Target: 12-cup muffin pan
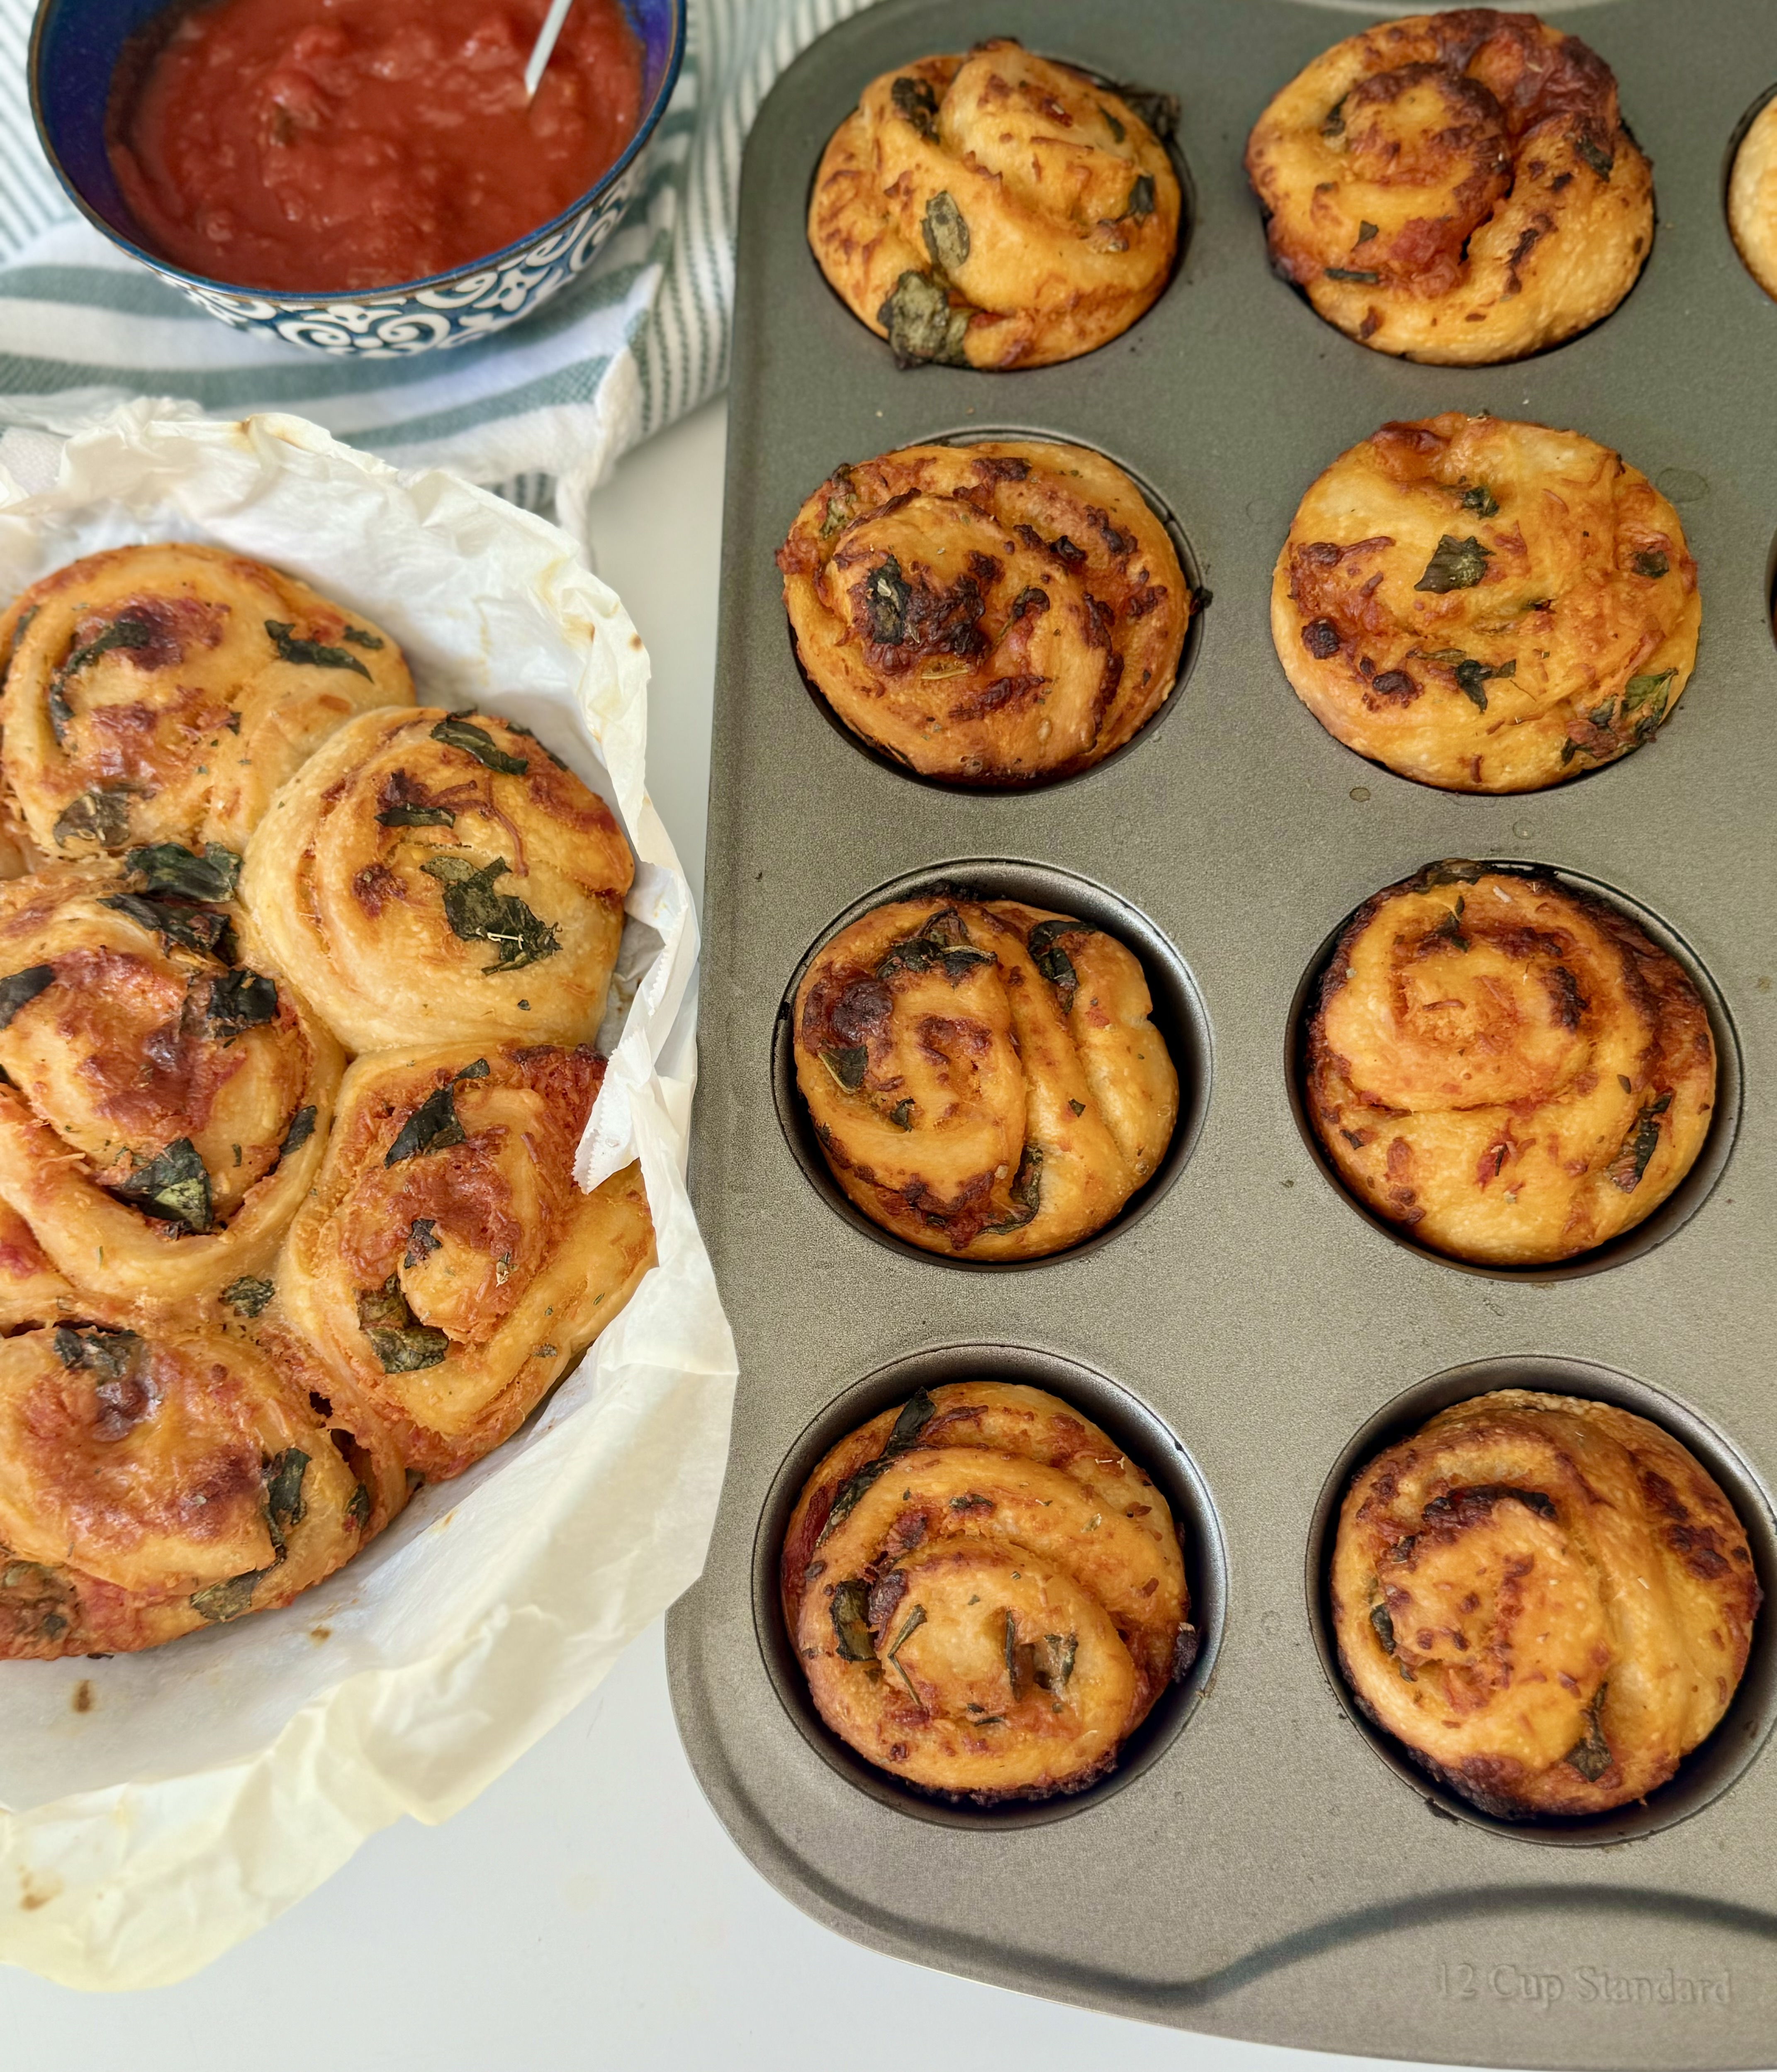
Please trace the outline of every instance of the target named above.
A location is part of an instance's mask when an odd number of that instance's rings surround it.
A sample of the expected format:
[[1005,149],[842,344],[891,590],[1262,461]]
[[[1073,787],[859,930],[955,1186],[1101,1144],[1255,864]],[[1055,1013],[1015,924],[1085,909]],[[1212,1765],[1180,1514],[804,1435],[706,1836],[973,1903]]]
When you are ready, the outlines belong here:
[[[1728,156],[1750,107],[1777,80],[1777,47],[1762,0],[1719,0],[1680,15],[1652,0],[1545,10],[1605,56],[1656,175],[1659,228],[1644,275],[1616,312],[1578,339],[1516,365],[1450,371],[1376,356],[1331,330],[1270,270],[1240,152],[1262,106],[1312,56],[1382,13],[1298,0],[885,0],[824,37],[784,75],[755,125],[743,174],[693,1188],[741,1350],[730,1470],[704,1577],[668,1621],[678,1721],[703,1787],[742,1848],[780,1891],[844,1934],[919,1963],[1146,2020],[1266,2041],[1474,2066],[1768,2068],[1777,2054],[1777,1531],[1769,1488],[1777,1469],[1777,657],[1769,615],[1777,520],[1777,310],[1738,262],[1723,212]],[[1458,1397],[1512,1383],[1614,1400],[1665,1424],[1721,1482],[1745,1519],[1768,1600],[1743,1685],[1718,1730],[1649,1801],[1591,1822],[1504,1823],[1448,1794],[1363,1720],[1337,1675],[1323,1593],[1337,1499],[1362,1459]],[[833,1439],[925,1383],[976,1375],[1031,1380],[1080,1404],[1154,1474],[1179,1515],[1202,1651],[1106,1782],[1079,1796],[994,1810],[934,1802],[859,1762],[812,1712],[775,1603],[777,1542],[803,1477]],[[1710,1005],[1722,1071],[1715,1124],[1693,1174],[1647,1223],[1595,1256],[1530,1272],[1479,1270],[1440,1259],[1369,1219],[1335,1183],[1302,1128],[1293,1080],[1310,982],[1343,920],[1371,894],[1446,856],[1544,865],[1616,900],[1688,966]],[[1679,507],[1705,599],[1698,670],[1673,720],[1639,753],[1545,793],[1492,799],[1427,790],[1360,759],[1326,734],[1290,692],[1270,645],[1271,567],[1308,482],[1377,425],[1457,407],[1573,427],[1622,452]],[[1173,700],[1125,752],[1075,779],[1020,792],[972,792],[911,779],[833,725],[798,672],[772,557],[801,502],[837,465],[920,440],[995,434],[1077,441],[1125,466],[1172,520],[1211,600]],[[875,900],[934,885],[1022,897],[1110,927],[1142,956],[1185,1085],[1178,1137],[1162,1170],[1100,1238],[1049,1260],[987,1268],[916,1252],[858,1217],[826,1175],[788,1071],[787,1006],[812,949]],[[821,150],[866,81],[899,64],[1002,32],[1106,76],[1177,92],[1192,212],[1183,261],[1159,303],[1121,339],[1075,363],[1016,374],[900,369],[824,284],[804,241],[804,208]]]

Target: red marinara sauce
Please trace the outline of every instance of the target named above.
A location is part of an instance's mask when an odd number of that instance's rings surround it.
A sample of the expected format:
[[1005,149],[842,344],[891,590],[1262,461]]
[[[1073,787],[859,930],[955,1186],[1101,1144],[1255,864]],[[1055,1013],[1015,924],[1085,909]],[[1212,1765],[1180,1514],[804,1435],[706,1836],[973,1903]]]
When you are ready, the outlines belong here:
[[534,99],[526,106],[522,72],[549,0],[216,0],[162,16],[113,82],[109,150],[120,187],[148,245],[177,265],[234,286],[296,291],[371,290],[468,265],[530,232],[576,202],[619,158],[636,133],[641,113],[642,51],[618,0],[575,0]]

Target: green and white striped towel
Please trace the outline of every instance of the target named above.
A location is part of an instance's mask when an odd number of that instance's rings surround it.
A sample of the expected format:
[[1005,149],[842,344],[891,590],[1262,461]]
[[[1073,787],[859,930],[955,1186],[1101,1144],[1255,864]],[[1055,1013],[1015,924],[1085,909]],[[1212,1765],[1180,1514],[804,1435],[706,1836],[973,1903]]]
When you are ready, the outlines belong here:
[[179,396],[230,417],[265,408],[297,413],[400,465],[442,464],[582,531],[586,498],[624,450],[712,395],[726,382],[732,317],[734,204],[742,142],[765,91],[796,52],[864,0],[690,0],[688,47],[678,87],[652,142],[638,197],[591,267],[529,319],[469,349],[398,360],[343,362],[230,331],[112,247],[71,208],[38,149],[28,109],[25,63],[34,0],[0,0],[0,410],[52,417],[125,394]]

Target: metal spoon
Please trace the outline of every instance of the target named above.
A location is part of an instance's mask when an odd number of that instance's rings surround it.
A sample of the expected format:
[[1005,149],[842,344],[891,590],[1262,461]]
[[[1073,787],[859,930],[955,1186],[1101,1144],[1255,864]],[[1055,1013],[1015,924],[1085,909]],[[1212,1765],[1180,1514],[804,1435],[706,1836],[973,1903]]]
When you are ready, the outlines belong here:
[[524,80],[527,105],[533,97],[574,0],[553,0],[535,41],[524,71]]

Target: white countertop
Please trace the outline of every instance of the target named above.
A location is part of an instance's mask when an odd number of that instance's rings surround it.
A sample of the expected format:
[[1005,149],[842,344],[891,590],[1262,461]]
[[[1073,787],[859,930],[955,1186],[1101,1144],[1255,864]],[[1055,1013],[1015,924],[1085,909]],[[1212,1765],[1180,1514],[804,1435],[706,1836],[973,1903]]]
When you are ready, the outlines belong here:
[[[750,1868],[702,1801],[673,1728],[658,1624],[634,1645],[603,1686],[467,1811],[438,1830],[405,1821],[373,1838],[333,1881],[195,1980],[150,1995],[83,1996],[18,1971],[0,1971],[0,2072],[187,2072],[224,2059],[259,2072],[356,2072],[715,2066],[788,2072],[902,2072],[911,2053],[960,2066],[1002,2063],[1026,2072],[1072,2072],[1114,2064],[1119,2072],[1384,2072],[1380,2061],[1320,2056],[1153,2029],[919,1970],[853,1946],[801,1916]],[[631,457],[593,505],[593,543],[598,569],[625,599],[653,658],[650,787],[694,885],[701,880],[718,596],[724,413],[718,401]]]

